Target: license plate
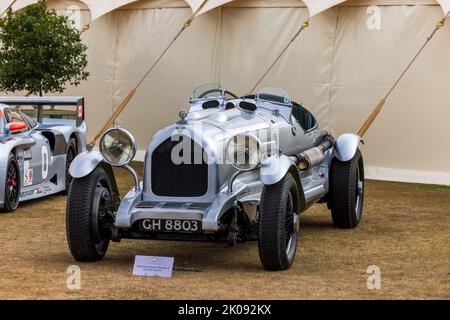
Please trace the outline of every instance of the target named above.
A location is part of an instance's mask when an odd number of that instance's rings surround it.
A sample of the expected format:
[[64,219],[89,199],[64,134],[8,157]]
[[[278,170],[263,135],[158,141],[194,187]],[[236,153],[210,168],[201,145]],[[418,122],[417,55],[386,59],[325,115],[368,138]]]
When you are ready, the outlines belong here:
[[161,219],[145,219],[140,222],[140,231],[153,232],[163,232],[186,233],[197,233],[201,232],[201,221],[193,220],[183,220]]

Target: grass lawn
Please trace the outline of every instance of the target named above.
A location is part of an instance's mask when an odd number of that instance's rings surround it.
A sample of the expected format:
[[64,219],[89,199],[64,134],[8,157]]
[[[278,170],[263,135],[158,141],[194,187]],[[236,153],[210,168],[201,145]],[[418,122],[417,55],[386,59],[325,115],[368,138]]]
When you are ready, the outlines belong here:
[[[330,215],[325,205],[315,205],[302,216],[301,237],[295,263],[290,270],[283,272],[266,272],[260,264],[256,241],[232,248],[220,243],[165,242],[124,240],[120,243],[112,243],[104,260],[94,264],[78,263],[71,257],[67,245],[65,231],[65,196],[55,196],[22,204],[14,214],[0,214],[0,241],[2,245],[0,252],[0,299],[30,298],[37,299],[282,299],[446,299],[450,299],[450,188],[374,181],[367,181],[365,204],[362,224],[356,230],[338,230],[333,227]],[[171,279],[131,277],[134,255],[175,256],[175,270]],[[74,264],[81,268],[82,285],[80,290],[69,291],[66,287],[67,267]],[[381,268],[381,290],[367,290],[367,270],[371,264]],[[124,193],[132,183],[131,176],[124,171],[117,171],[120,188]]]

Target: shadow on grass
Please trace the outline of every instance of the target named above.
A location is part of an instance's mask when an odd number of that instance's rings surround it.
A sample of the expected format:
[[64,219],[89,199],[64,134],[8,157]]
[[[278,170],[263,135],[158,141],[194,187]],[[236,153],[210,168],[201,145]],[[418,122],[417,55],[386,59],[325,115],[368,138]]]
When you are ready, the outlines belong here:
[[302,216],[300,220],[301,222],[301,227],[300,225],[301,230],[334,230],[336,229],[333,224],[331,217],[331,214],[329,220],[318,220],[318,218],[310,215],[311,216]]
[[[64,251],[50,253],[45,257],[35,257],[43,263],[50,263],[73,264],[92,269],[102,269],[104,268],[122,270],[132,269],[134,261],[136,255],[160,256],[175,257],[175,268],[179,268],[186,272],[208,272],[212,270],[222,270],[228,272],[231,270],[242,272],[265,272],[258,258],[258,247],[256,241],[239,244],[235,247],[228,247],[226,243],[216,242],[207,242],[203,243],[195,242],[159,241],[138,241],[141,243],[136,243],[136,241],[125,240],[121,243],[112,244],[103,260],[89,263],[78,262],[73,259],[68,248]],[[248,260],[249,252],[255,257]]]

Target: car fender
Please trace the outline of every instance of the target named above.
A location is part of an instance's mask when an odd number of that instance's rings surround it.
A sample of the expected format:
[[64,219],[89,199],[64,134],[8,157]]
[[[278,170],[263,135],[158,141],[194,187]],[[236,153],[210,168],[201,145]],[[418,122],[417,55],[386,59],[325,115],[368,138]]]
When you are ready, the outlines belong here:
[[360,142],[362,142],[362,138],[355,134],[344,134],[337,138],[335,143],[335,147],[334,149],[336,158],[343,162],[347,162],[351,160],[355,155],[357,151]]
[[261,182],[265,185],[272,185],[277,183],[282,180],[285,175],[290,171],[300,185],[300,177],[297,169],[295,164],[290,157],[283,155],[277,155],[267,158],[261,165],[260,174],[260,178]]
[[11,153],[12,147],[9,143],[7,146],[6,142],[1,142],[0,140],[0,208],[3,208],[4,202],[5,190],[6,174],[6,170],[8,158],[10,153]]
[[295,180],[298,188],[300,200],[300,212],[303,212],[305,208],[305,197],[303,188],[299,172],[296,165],[291,158],[285,155],[277,155],[268,158],[261,164],[260,175],[260,179],[263,184],[267,186],[275,184],[279,182],[284,178],[287,173],[291,173]]
[[93,172],[100,164],[109,176],[112,190],[119,197],[119,191],[112,166],[104,161],[103,157],[100,152],[91,150],[93,151],[85,151],[79,154],[72,162],[69,169],[69,173],[73,178],[78,179],[88,176],[92,172]]
[[86,124],[83,122],[79,127],[75,127],[67,125],[63,125],[59,124],[42,126],[40,128],[41,131],[50,130],[48,131],[53,131],[61,133],[64,137],[67,144],[69,143],[71,138],[75,137],[77,141],[77,148],[79,153],[86,150],[87,141],[87,137],[86,133],[87,131]]
[[17,145],[2,143],[0,141],[0,169],[2,170],[6,170],[7,163],[9,155],[11,152],[16,146]]
[[[0,208],[4,205],[5,185],[7,164],[10,153],[12,153],[17,157],[17,148],[22,147],[33,144],[34,140],[28,137],[24,138],[19,136],[13,136],[15,137],[4,138],[0,138]],[[18,166],[21,166],[20,162]]]
[[56,124],[40,125],[39,128],[40,131],[46,131],[44,130],[54,131],[58,132],[58,133],[63,135],[67,143],[69,142],[71,135],[77,132],[76,128],[72,126],[60,123],[61,124]]
[[70,175],[74,178],[81,178],[86,176],[90,174],[100,163],[104,161],[102,155],[97,151],[86,151],[79,154],[72,162],[70,166],[69,171]]

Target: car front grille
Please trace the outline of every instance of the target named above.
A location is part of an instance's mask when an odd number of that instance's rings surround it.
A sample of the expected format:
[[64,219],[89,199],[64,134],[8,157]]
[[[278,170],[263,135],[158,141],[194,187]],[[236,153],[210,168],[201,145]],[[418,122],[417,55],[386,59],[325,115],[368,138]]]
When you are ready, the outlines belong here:
[[[185,142],[173,141],[169,138],[154,150],[152,155],[151,174],[152,191],[156,196],[179,197],[199,197],[207,194],[208,184],[208,166],[203,157],[204,150],[192,140]],[[176,165],[172,160],[172,151],[179,143],[183,143],[184,147],[190,143],[190,155],[187,156],[183,154],[183,149],[180,153],[178,147],[175,153],[178,153],[181,159],[188,160]]]

